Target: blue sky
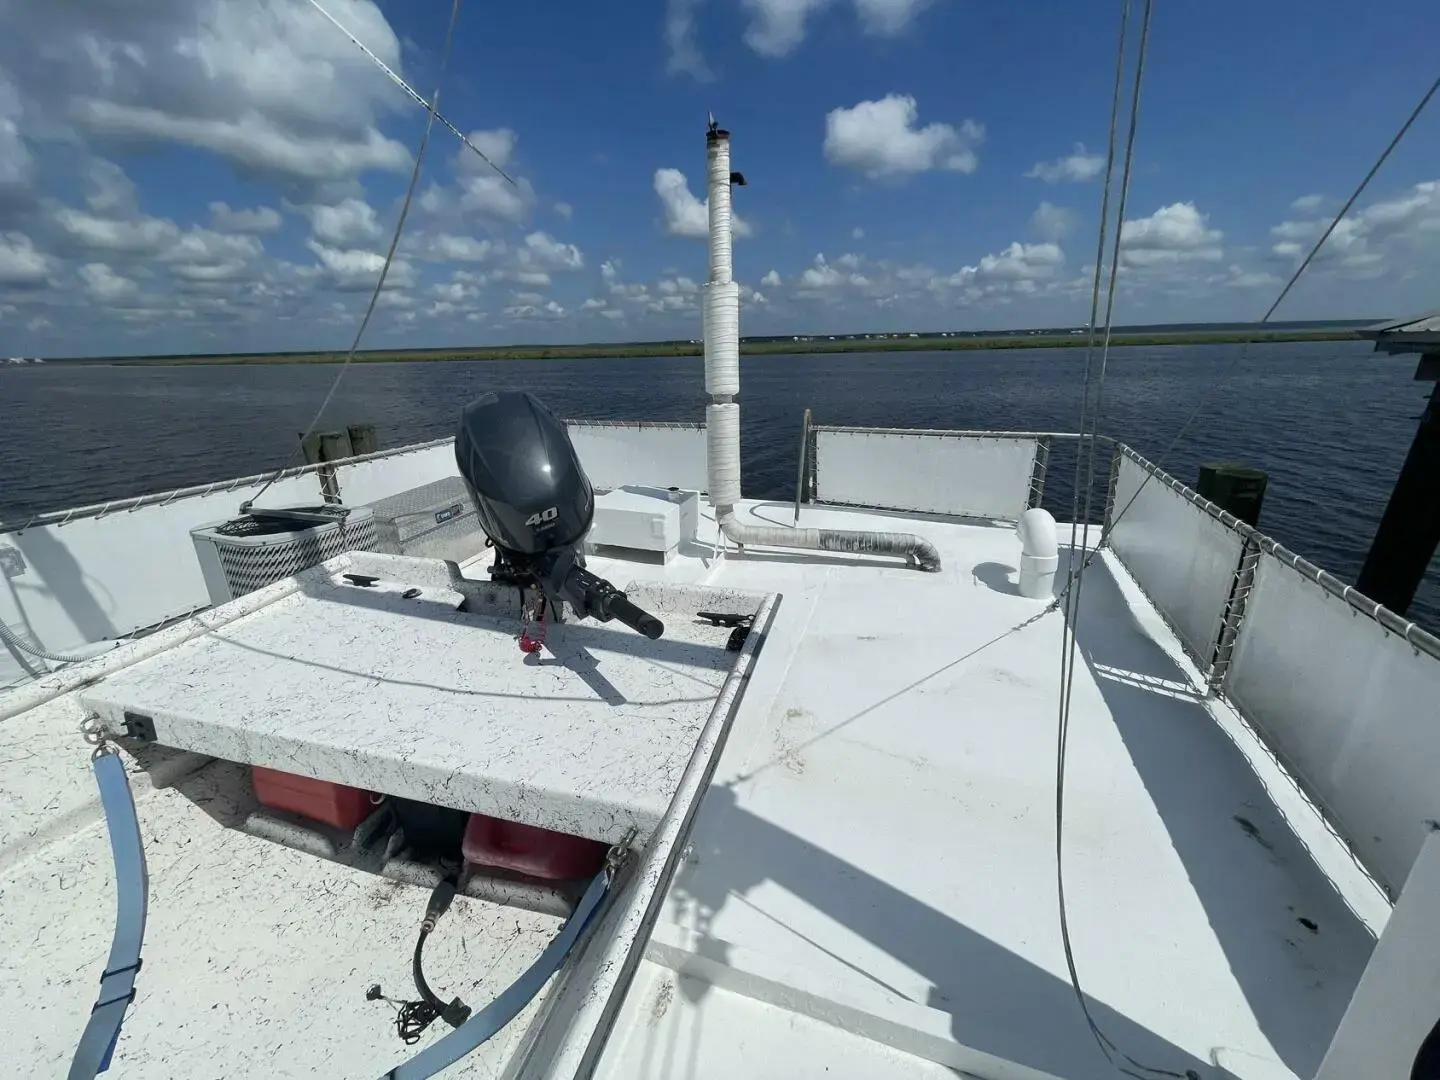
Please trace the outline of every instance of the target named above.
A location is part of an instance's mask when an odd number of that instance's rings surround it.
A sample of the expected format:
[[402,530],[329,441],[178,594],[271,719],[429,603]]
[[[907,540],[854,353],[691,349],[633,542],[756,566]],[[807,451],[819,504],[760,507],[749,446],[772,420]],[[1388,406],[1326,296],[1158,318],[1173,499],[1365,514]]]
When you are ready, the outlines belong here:
[[[733,133],[734,164],[751,182],[735,198],[748,232],[735,246],[745,333],[787,333],[1071,325],[1087,316],[1120,4],[960,0],[675,0],[622,4],[480,4],[464,5],[440,108],[517,180],[509,185],[437,127],[397,262],[366,345],[430,345],[698,337],[705,114],[710,109]],[[305,0],[0,0],[0,354],[64,354],[342,348],[349,343],[391,233],[425,116]],[[1425,0],[1356,4],[1157,3],[1147,65],[1116,312],[1117,323],[1255,319],[1434,76],[1433,17]],[[1277,318],[1387,317],[1440,305],[1440,104],[1418,123]],[[444,0],[319,0],[332,14],[426,95],[433,91],[449,6]]]

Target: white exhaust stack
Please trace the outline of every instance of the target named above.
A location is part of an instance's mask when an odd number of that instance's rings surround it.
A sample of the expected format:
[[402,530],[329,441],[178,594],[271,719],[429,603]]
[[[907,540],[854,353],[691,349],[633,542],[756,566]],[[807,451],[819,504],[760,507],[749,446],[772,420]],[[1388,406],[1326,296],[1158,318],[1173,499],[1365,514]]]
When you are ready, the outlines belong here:
[[739,285],[733,281],[731,183],[729,132],[719,129],[712,117],[707,135],[707,179],[710,277],[704,293],[703,322],[706,391],[712,399],[706,410],[708,492],[722,533],[735,544],[872,554],[892,554],[912,559],[923,571],[941,570],[939,554],[929,542],[913,534],[764,527],[741,524],[734,519],[734,508],[741,498],[740,472],[739,405],[733,400],[739,392]]

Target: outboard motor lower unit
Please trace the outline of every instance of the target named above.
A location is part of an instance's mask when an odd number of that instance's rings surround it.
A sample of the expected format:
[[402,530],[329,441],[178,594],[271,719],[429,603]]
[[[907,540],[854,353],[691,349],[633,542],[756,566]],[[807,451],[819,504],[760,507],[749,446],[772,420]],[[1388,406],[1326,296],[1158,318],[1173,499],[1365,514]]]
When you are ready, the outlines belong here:
[[664,628],[660,620],[632,604],[622,591],[587,570],[578,547],[594,517],[594,493],[563,423],[528,392],[506,391],[485,393],[463,410],[455,442],[457,465],[475,503],[478,520],[498,552],[491,574],[495,580],[539,588],[553,607],[566,600],[579,616],[606,621],[616,618],[650,639],[660,638]]

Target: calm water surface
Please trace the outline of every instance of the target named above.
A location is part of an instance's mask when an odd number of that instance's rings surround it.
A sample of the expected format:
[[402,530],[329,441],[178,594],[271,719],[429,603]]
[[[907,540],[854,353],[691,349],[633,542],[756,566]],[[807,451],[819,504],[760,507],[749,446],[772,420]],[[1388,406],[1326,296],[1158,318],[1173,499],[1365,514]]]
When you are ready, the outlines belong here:
[[[1132,347],[1112,350],[1106,384],[1103,429],[1155,460],[1199,399],[1204,409],[1163,467],[1192,484],[1199,462],[1219,457],[1242,460],[1271,474],[1260,526],[1295,551],[1350,581],[1358,571],[1423,408],[1425,385],[1413,382],[1414,358],[1376,356],[1365,343],[1307,343],[1252,346],[1241,361],[1239,346]],[[334,365],[120,367],[51,365],[0,369],[0,519],[264,471],[278,465],[337,374]],[[1079,350],[1042,349],[921,353],[766,356],[742,360],[744,489],[747,496],[793,498],[799,424],[807,405],[820,423],[906,427],[1077,430],[1083,353]],[[599,419],[702,420],[704,400],[700,358],[361,364],[350,367],[326,416],[332,424],[374,422],[386,447],[449,435],[462,404],[484,390],[500,387],[530,389],[563,416]],[[1053,457],[1046,505],[1069,517],[1071,460]],[[1440,626],[1440,573],[1434,567],[1410,615],[1433,629]]]

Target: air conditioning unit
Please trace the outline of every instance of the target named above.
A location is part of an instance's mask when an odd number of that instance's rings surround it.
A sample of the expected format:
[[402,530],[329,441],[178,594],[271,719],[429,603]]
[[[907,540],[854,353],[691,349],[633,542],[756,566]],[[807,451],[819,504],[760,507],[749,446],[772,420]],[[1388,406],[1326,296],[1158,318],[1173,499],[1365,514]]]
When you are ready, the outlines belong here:
[[349,550],[372,550],[376,544],[376,529],[370,508],[326,505],[315,507],[297,507],[246,516],[193,529],[191,534],[212,605],[219,605],[273,583]]

